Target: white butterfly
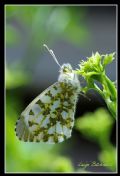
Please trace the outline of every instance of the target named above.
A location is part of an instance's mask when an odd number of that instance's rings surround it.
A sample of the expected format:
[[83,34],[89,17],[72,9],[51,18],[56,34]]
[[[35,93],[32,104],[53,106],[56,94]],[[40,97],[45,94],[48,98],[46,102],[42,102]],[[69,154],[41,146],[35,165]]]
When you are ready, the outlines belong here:
[[72,130],[74,123],[74,118],[76,106],[78,95],[80,91],[80,83],[70,64],[64,64],[61,66],[58,62],[52,50],[51,50],[46,46],[48,45],[44,45],[53,57],[56,62],[60,67],[60,74],[57,82],[51,86],[49,87],[34,99],[21,114],[16,124],[16,134],[20,140],[24,141],[35,142],[43,142],[51,144],[63,142],[66,139],[71,137]]

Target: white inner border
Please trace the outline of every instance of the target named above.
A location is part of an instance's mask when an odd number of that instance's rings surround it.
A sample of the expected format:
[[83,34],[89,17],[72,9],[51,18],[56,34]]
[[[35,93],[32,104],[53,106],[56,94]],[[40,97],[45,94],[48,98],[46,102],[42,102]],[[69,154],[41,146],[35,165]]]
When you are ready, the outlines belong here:
[[[16,4],[11,4],[13,5],[5,5],[4,8],[4,12],[5,22],[4,20],[5,34],[4,38],[5,40],[3,41],[6,41],[6,6],[116,6],[116,69],[117,85],[117,91],[118,89],[118,81],[117,66],[118,52],[117,37],[118,29],[117,31],[118,23],[118,5],[116,4],[18,4],[20,5]],[[43,173],[59,173],[63,174],[63,172],[6,172],[6,161],[5,163],[6,159],[6,90],[4,89],[5,104],[4,108],[5,107],[4,111],[5,116],[4,120],[5,124],[4,129],[5,130],[4,133],[4,137],[5,141],[4,142],[5,146],[4,161],[5,170],[3,171],[6,173],[32,173],[36,174]],[[109,174],[118,173],[118,162],[116,161],[117,165],[116,163],[116,172],[87,172],[87,174],[92,173],[92,174],[103,173],[107,174],[107,173]],[[6,68],[6,44],[4,44],[5,51],[4,49],[5,57],[5,70]],[[118,120],[116,120],[116,133],[117,135],[118,133]],[[77,174],[81,173],[81,174],[85,172],[64,172],[67,173],[73,173]],[[118,149],[118,145],[117,136],[116,134],[116,145],[117,149]],[[4,81],[4,86],[6,89],[6,85]],[[6,74],[5,75],[5,81],[6,79]],[[116,155],[117,156],[117,152],[118,152],[117,150]],[[119,159],[117,157],[115,158]],[[6,69],[5,72],[6,73]],[[117,115],[118,117],[118,114]]]

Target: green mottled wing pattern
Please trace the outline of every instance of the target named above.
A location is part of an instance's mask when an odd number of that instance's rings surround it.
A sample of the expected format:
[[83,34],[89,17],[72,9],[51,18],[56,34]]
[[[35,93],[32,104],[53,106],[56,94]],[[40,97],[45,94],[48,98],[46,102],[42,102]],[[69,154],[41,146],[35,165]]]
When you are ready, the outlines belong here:
[[22,113],[16,124],[16,134],[20,140],[24,141],[37,142],[45,142],[51,144],[58,143],[63,141],[66,139],[71,137],[72,128],[74,124],[74,117],[76,104],[77,96],[76,90],[74,86],[72,84],[63,82],[57,82],[48,88],[33,100]]

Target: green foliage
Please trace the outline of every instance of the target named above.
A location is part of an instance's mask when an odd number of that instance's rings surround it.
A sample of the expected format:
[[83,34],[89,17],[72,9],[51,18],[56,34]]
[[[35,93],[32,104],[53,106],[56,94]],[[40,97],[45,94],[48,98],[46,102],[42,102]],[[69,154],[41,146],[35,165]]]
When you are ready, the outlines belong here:
[[[116,118],[116,107],[117,95],[117,91],[114,82],[111,81],[107,76],[105,70],[106,66],[114,60],[114,55],[115,53],[103,55],[100,55],[97,51],[96,54],[91,54],[93,55],[86,60],[88,61],[82,61],[79,66],[80,68],[81,69],[77,69],[75,72],[80,75],[83,76],[87,83],[87,86],[83,88],[82,89],[83,92],[87,92],[89,89],[93,89],[97,91],[104,99],[113,117]],[[97,81],[102,85],[102,89],[99,88],[95,82],[96,81]]]
[[114,57],[115,53],[112,53],[108,55],[107,53],[104,57],[103,64],[104,69],[105,67],[105,66],[111,63],[115,58]]
[[[102,141],[106,141],[106,145],[108,143],[109,137],[112,125],[113,125],[113,119],[112,119],[110,114],[107,112],[108,111],[102,108],[97,109],[94,113],[90,112],[85,114],[84,116],[83,114],[83,117],[77,119],[76,122],[76,129],[80,130],[80,132],[88,138],[92,139],[96,141],[102,145]],[[104,144],[105,146],[105,143]]]
[[75,128],[88,139],[96,142],[100,145],[101,149],[101,151],[98,157],[99,157],[99,160],[103,163],[105,167],[107,167],[113,171],[115,171],[116,167],[116,150],[110,142],[110,137],[111,131],[113,124],[113,120],[111,116],[107,111],[108,110],[102,109],[104,108],[100,108],[93,113],[87,113],[81,117],[76,120],[75,124]]
[[106,167],[110,168],[113,172],[114,171],[116,170],[116,164],[117,160],[115,159],[117,159],[116,155],[116,151],[115,146],[114,148],[113,146],[109,149],[102,150],[100,154],[99,155],[99,160],[106,165]]
[[[116,169],[116,150],[110,142],[110,135],[114,120],[113,121],[112,117],[116,118],[116,111],[117,91],[114,82],[113,82],[107,77],[105,69],[107,65],[111,63],[114,59],[114,57],[115,53],[103,55],[100,55],[97,51],[95,54],[91,54],[93,55],[86,60],[88,61],[82,61],[79,66],[80,68],[75,71],[77,74],[83,76],[86,81],[87,85],[86,86],[82,88],[82,91],[86,93],[88,90],[92,89],[98,92],[104,99],[108,107],[108,108],[111,113],[111,116],[105,109],[101,108],[97,110],[93,113],[88,113],[84,115],[76,120],[76,129],[80,131],[87,138],[97,142],[100,146],[101,148],[101,152],[98,157],[101,162],[107,167],[113,171],[117,170]],[[98,87],[95,81],[96,81],[102,85],[102,88]]]
[[[37,62],[37,58],[38,60],[40,55],[43,51],[43,44],[45,43],[49,45],[49,44],[54,42],[57,40],[65,40],[75,45],[82,44],[82,45],[87,42],[89,36],[88,27],[86,26],[85,19],[85,15],[87,10],[88,9],[83,7],[59,6],[40,5],[32,6],[28,5],[24,6],[25,5],[21,6],[16,5],[12,6],[7,5],[5,8],[6,10],[6,46],[10,48],[19,47],[21,48],[22,45],[24,45],[24,54],[23,54],[21,59],[19,59],[23,66],[25,68],[33,69],[33,67]],[[29,71],[30,70],[26,69],[26,73],[29,72]]]
[[[38,48],[41,45],[47,41],[52,41],[56,39],[54,38],[62,37],[67,39],[74,43],[74,44],[83,42],[87,39],[88,35],[88,31],[85,23],[83,23],[83,20],[85,16],[84,8],[77,7],[57,6],[7,6],[6,8],[6,12],[7,28],[6,26],[7,32],[7,39],[6,37],[7,43],[12,43],[14,39],[14,29],[13,32],[9,30],[9,25],[13,20],[18,22],[17,23],[22,29],[24,25],[27,31],[28,29],[29,31],[29,41],[30,47],[33,46]],[[13,28],[18,28],[13,25]],[[79,25],[80,23],[81,21],[81,25]]]
[[6,71],[5,69],[6,73],[5,72],[6,76],[6,81],[5,79],[6,83],[6,88],[9,89],[15,88],[26,85],[26,83],[27,85],[30,79],[28,75],[27,76],[26,72],[20,69],[19,70],[17,69],[13,70],[12,68],[8,68],[6,65]]
[[17,29],[11,25],[9,23],[6,28],[6,43],[7,45],[12,46],[18,44],[21,38],[19,31],[17,31]]
[[51,166],[50,170],[53,171],[54,169],[54,172],[74,172],[74,170],[73,166],[71,162],[68,158],[62,157],[57,157],[59,158],[55,159],[51,165]]

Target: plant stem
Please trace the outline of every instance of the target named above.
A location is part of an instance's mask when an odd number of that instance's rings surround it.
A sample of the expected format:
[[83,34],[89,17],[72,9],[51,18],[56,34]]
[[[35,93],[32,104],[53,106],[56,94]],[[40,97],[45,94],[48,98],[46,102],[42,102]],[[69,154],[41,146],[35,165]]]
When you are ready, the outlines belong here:
[[108,107],[108,108],[110,111],[113,117],[116,118],[116,101],[117,95],[116,97],[117,93],[114,83],[104,74],[102,79],[101,82],[103,86],[103,90],[102,93],[103,91],[103,96],[106,103]]

